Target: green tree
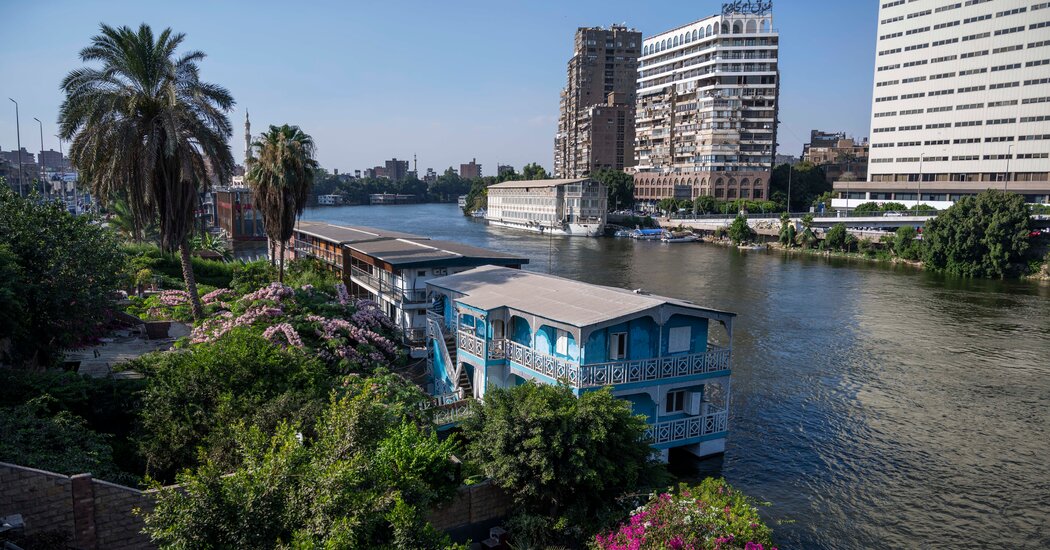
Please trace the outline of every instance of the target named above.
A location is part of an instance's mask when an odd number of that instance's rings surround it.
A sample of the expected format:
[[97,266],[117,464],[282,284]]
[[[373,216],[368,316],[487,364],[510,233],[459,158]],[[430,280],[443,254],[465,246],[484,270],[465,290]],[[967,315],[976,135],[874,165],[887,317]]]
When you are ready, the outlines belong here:
[[858,214],[865,213],[875,213],[883,210],[877,202],[866,202],[858,205],[854,207],[853,212]]
[[796,231],[794,225],[791,221],[790,215],[786,212],[781,215],[781,228],[779,234],[779,242],[786,247],[791,247],[795,241]]
[[239,465],[230,471],[211,461],[179,476],[180,488],[160,489],[155,509],[146,517],[146,530],[161,548],[343,548],[350,549],[395,548],[437,549],[450,547],[449,538],[426,523],[425,512],[433,505],[451,497],[457,483],[450,460],[454,445],[451,439],[441,442],[430,425],[407,423],[398,414],[401,410],[383,401],[373,390],[374,379],[352,380],[345,395],[333,398],[316,421],[317,429],[312,431],[294,423],[280,423],[271,438],[262,430],[241,425],[234,428]]
[[631,175],[619,170],[607,169],[603,169],[592,175],[592,179],[605,184],[608,189],[608,208],[616,210],[622,207],[631,207],[634,203],[634,180]]
[[696,214],[701,214],[716,213],[718,209],[717,201],[713,196],[702,195],[695,198],[693,202],[693,212]]
[[728,235],[734,244],[738,244],[749,241],[754,237],[754,232],[751,228],[747,220],[747,218],[742,215],[738,215],[731,224],[728,229]]
[[265,232],[272,243],[280,242],[278,274],[279,281],[283,282],[286,242],[291,238],[296,219],[304,212],[314,179],[314,172],[317,166],[314,156],[314,144],[312,138],[298,127],[285,124],[281,126],[271,126],[252,145],[254,156],[250,159],[246,179],[253,192],[253,201],[256,209],[262,214]]
[[915,211],[931,212],[935,212],[936,208],[925,203],[922,203],[911,206],[908,210]]
[[966,196],[936,217],[927,222],[923,235],[925,246],[923,257],[927,267],[957,275],[971,277],[988,277],[1001,278],[1020,274],[1025,268],[1024,257],[1029,248],[1029,234],[1032,228],[1028,210],[1021,195],[995,190],[988,190],[976,196]]
[[98,333],[106,319],[107,313],[115,307],[113,295],[124,277],[125,258],[113,231],[89,216],[73,216],[58,202],[39,202],[35,196],[20,198],[7,185],[0,185],[0,249],[6,250],[1,261],[0,275],[6,275],[0,289],[7,287],[9,291],[0,295],[13,309],[0,313],[0,318],[7,318],[6,327],[0,334],[0,342],[10,339],[9,360],[13,363],[50,366],[60,358],[64,350],[82,343]]
[[585,393],[577,398],[568,387],[540,384],[531,381],[513,388],[488,390],[484,403],[475,404],[474,414],[463,423],[464,434],[469,443],[467,453],[494,482],[512,496],[521,516],[516,523],[521,531],[515,535],[542,543],[579,541],[621,513],[619,497],[644,485],[653,473],[652,451],[644,439],[646,425],[643,417],[632,415],[629,402],[613,397],[608,389]]
[[886,202],[881,205],[880,210],[884,212],[901,212],[909,210],[903,203],[895,202]]
[[789,169],[790,171],[790,188],[791,198],[790,211],[797,212],[805,209],[824,193],[832,191],[832,185],[827,181],[823,168],[807,162],[802,162],[789,167],[788,163],[775,166],[770,179],[770,197],[779,199],[781,209],[785,208],[789,184]]
[[536,163],[531,163],[524,166],[522,171],[523,179],[528,180],[550,179],[550,175],[543,167]]
[[825,236],[825,243],[827,248],[847,251],[850,240],[850,236],[844,223],[837,223],[828,230]]
[[922,254],[922,242],[917,240],[918,233],[914,227],[910,226],[904,226],[897,229],[896,233],[894,234],[892,248],[896,255],[901,258],[908,260],[918,260]]
[[186,286],[195,319],[204,316],[195,280],[188,239],[193,230],[200,189],[207,187],[211,173],[220,181],[228,181],[234,165],[228,142],[232,130],[227,114],[234,102],[226,88],[200,81],[198,64],[206,55],[198,50],[176,55],[185,35],[166,29],[155,39],[151,28],[143,23],[137,32],[128,27],[113,28],[105,24],[80,55],[83,62],[101,61],[102,68],[84,67],[70,72],[61,83],[66,96],[59,114],[62,139],[71,140],[70,159],[91,186],[93,193],[104,201],[118,194],[126,197],[141,228],[157,218],[161,246],[168,251],[179,249]]

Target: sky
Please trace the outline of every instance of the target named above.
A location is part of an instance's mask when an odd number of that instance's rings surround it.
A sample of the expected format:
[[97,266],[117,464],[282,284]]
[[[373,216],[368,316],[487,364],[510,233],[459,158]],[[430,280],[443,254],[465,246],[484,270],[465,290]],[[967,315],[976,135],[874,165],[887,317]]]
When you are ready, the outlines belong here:
[[[493,175],[497,163],[520,167],[534,161],[551,170],[559,101],[576,28],[625,23],[648,36],[721,12],[721,0],[664,1],[584,0],[477,1],[473,0],[253,2],[179,0],[161,2],[144,0],[3,2],[4,24],[0,37],[0,96],[19,101],[22,146],[32,153],[40,150],[40,129],[33,116],[43,121],[44,149],[57,149],[57,116],[63,97],[59,85],[66,73],[83,65],[78,56],[103,22],[112,26],[150,24],[156,33],[165,26],[186,34],[184,47],[209,54],[201,64],[202,79],[227,87],[237,102],[230,116],[236,129],[230,143],[236,160],[242,162],[244,111],[250,112],[254,135],[270,124],[297,124],[314,137],[321,166],[345,172],[377,165],[392,157],[411,160],[416,154],[420,173],[431,167],[439,172],[476,158],[486,175]],[[778,153],[798,156],[812,129],[843,132],[858,137],[868,136],[878,7],[877,0],[774,0],[774,26],[780,33],[781,109]],[[13,150],[16,144],[14,103],[7,101],[0,106],[0,149]]]

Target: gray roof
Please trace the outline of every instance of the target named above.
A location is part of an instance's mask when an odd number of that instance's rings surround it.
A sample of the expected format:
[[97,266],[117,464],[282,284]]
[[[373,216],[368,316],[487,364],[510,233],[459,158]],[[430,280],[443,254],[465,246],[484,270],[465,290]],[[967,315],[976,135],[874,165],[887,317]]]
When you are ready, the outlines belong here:
[[420,237],[406,233],[360,226],[342,226],[322,222],[300,221],[296,224],[295,230],[310,235],[332,242],[340,244],[394,238],[404,238],[427,239],[424,237]]
[[529,259],[486,249],[447,241],[433,240],[423,237],[385,239],[345,244],[346,247],[388,263],[396,267],[428,266],[477,265],[489,264],[510,265],[522,265],[528,263]]
[[508,181],[489,186],[489,189],[520,188],[540,188],[555,187],[563,185],[588,181],[591,178],[578,178],[576,179],[555,179],[533,180],[526,180]]
[[722,317],[732,317],[736,314],[702,307],[688,301],[585,283],[551,275],[493,266],[483,266],[461,273],[428,281],[430,285],[465,295],[456,300],[486,312],[504,306],[577,327],[584,327],[624,317],[667,305],[690,309]]

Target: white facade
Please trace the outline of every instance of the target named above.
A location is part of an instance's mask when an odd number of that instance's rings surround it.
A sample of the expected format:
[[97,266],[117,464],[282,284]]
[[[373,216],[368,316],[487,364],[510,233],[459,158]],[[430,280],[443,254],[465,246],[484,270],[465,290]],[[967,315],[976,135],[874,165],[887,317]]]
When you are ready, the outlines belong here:
[[643,200],[682,195],[688,189],[690,196],[707,195],[723,198],[766,198],[776,139],[779,34],[774,30],[770,3],[747,3],[741,11],[728,11],[645,39],[640,60],[636,114],[636,195]]
[[604,229],[607,211],[607,187],[602,183],[585,178],[577,179],[514,181],[489,186],[485,219],[495,225],[556,234],[587,236],[599,236]]
[[[880,7],[871,124],[871,141],[868,182],[852,183],[850,207],[867,200],[900,202],[910,206],[919,202],[949,204],[961,195],[976,193],[992,186],[1026,194],[1030,202],[1045,202],[1050,194],[1050,63],[1050,2],[1030,0],[885,0]],[[846,182],[836,182],[840,203],[845,204]]]

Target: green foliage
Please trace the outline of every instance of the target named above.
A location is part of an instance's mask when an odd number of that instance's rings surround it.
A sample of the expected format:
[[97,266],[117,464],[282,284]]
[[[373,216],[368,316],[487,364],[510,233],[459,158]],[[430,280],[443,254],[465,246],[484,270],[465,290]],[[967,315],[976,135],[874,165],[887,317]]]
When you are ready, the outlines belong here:
[[424,521],[426,508],[447,498],[455,482],[450,461],[451,444],[438,442],[429,425],[404,425],[397,408],[386,405],[374,389],[388,384],[383,380],[360,379],[350,383],[343,397],[334,397],[316,420],[317,430],[305,430],[295,423],[281,423],[270,438],[261,430],[240,425],[234,431],[238,466],[230,471],[209,460],[199,468],[179,474],[180,489],[161,489],[155,510],[146,517],[146,530],[161,548],[271,548],[289,546],[297,548],[408,548],[433,549],[449,547],[450,541]]
[[770,197],[774,198],[779,205],[779,209],[785,209],[788,189],[789,171],[790,169],[790,184],[791,200],[790,211],[797,212],[806,209],[825,193],[832,191],[832,186],[826,179],[823,169],[808,162],[803,162],[793,166],[782,164],[774,168],[770,181]]
[[936,210],[934,207],[924,203],[914,205],[907,209],[912,211],[935,212]]
[[177,471],[197,464],[198,450],[204,451],[210,461],[219,466],[230,466],[236,455],[230,430],[239,423],[260,428],[269,434],[281,422],[290,419],[308,426],[335,383],[320,360],[295,349],[283,350],[249,330],[236,329],[215,343],[179,352],[150,354],[130,363],[127,367],[147,375],[148,382],[141,412],[141,430],[137,438],[148,475],[170,481]]
[[693,212],[696,214],[718,213],[718,201],[712,196],[701,195],[695,198],[693,202]]
[[[128,258],[124,272],[127,280],[133,280],[136,274],[143,269],[150,269],[159,282],[162,288],[184,288],[181,261],[176,255],[162,251],[158,246],[151,244],[125,244],[120,247]],[[212,260],[193,256],[192,261],[197,283],[219,288],[230,287],[237,264],[218,260]]]
[[938,216],[927,222],[923,237],[925,243],[924,260],[927,267],[960,276],[1002,278],[1020,275],[1025,268],[1024,257],[1029,248],[1030,217],[1022,195],[994,190],[988,190],[976,196],[965,196]]
[[893,238],[892,248],[897,256],[903,259],[910,260],[917,260],[921,258],[922,254],[922,241],[917,240],[918,234],[916,229],[910,225],[898,228]]
[[742,215],[738,215],[731,224],[728,229],[728,235],[734,244],[738,244],[749,241],[754,237],[755,233],[748,223],[747,218]]
[[790,215],[786,212],[781,215],[781,228],[778,237],[780,244],[787,247],[793,246],[796,235],[796,230],[794,225],[791,221]]
[[844,223],[837,223],[830,228],[825,235],[825,243],[827,248],[839,250],[847,252],[850,246],[855,240],[848,232]]
[[854,207],[853,212],[860,214],[865,213],[874,213],[882,211],[880,205],[876,202],[866,202],[858,205]]
[[[296,287],[311,286],[330,295],[336,295],[335,285],[341,282],[338,276],[323,262],[315,258],[299,258],[290,262],[286,269],[286,282],[289,286]],[[238,286],[235,281],[234,286]]]
[[547,518],[538,522],[548,526],[540,533],[529,533],[530,539],[548,535],[548,542],[581,540],[619,512],[619,497],[642,486],[653,472],[652,451],[644,439],[645,417],[633,416],[628,402],[615,398],[607,389],[583,394],[577,398],[568,387],[540,384],[531,381],[513,388],[488,390],[484,403],[475,405],[474,414],[463,422],[464,435],[469,442],[468,457],[477,463],[483,472],[513,497],[519,513]]
[[228,242],[223,238],[209,232],[193,235],[190,239],[190,248],[193,253],[205,256],[210,256],[228,262],[232,260],[233,254]]
[[628,548],[642,550],[662,550],[670,548],[680,548],[722,550],[736,549],[759,550],[772,547],[772,532],[759,515],[755,501],[727,484],[723,479],[705,478],[697,487],[681,483],[677,490],[652,496],[648,503],[634,513],[628,522],[609,534],[596,536],[592,546],[598,550],[616,550]]
[[527,180],[534,180],[549,179],[550,175],[544,168],[537,163],[529,163],[524,166],[522,172],[522,179]]
[[277,279],[277,272],[275,267],[269,262],[265,260],[259,260],[255,261],[238,264],[233,267],[233,272],[230,284],[226,286],[232,289],[235,293],[243,295],[265,286]]
[[113,294],[122,279],[124,260],[113,232],[87,216],[73,216],[59,203],[38,201],[34,196],[20,198],[7,185],[0,185],[0,268],[5,276],[0,285],[0,298],[15,309],[0,315],[7,319],[1,323],[0,342],[10,338],[9,357],[0,350],[0,360],[21,363],[48,365],[58,361],[63,350],[96,337],[113,305]]
[[487,185],[485,181],[479,179],[474,181],[470,188],[465,200],[466,203],[463,209],[464,214],[467,215],[473,212],[487,207]]
[[605,184],[608,189],[608,208],[615,210],[630,206],[634,204],[634,177],[620,170],[606,169],[602,169],[592,175],[592,179]]
[[903,203],[895,202],[886,202],[881,205],[880,210],[883,212],[903,212],[909,210]]

